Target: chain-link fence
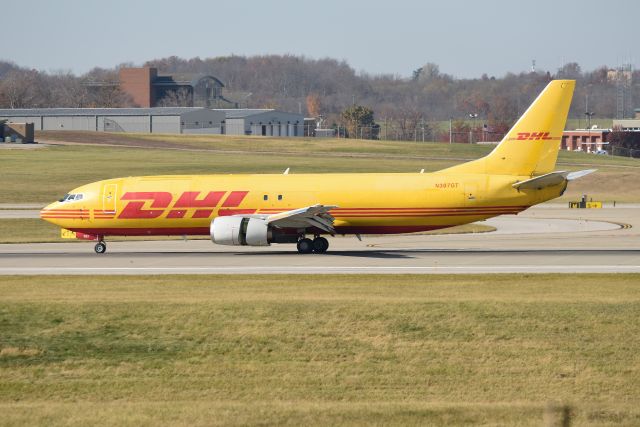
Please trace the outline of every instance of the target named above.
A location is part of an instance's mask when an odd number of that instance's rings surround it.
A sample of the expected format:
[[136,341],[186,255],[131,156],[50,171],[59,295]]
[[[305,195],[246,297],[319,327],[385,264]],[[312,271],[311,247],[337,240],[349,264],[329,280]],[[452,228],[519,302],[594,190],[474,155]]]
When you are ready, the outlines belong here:
[[629,157],[636,158],[640,158],[640,150],[638,149],[634,149],[621,147],[617,147],[613,146],[612,148],[611,146],[611,155]]
[[375,126],[368,126],[348,127],[339,125],[325,129],[317,129],[311,125],[305,125],[305,131],[303,135],[313,137],[327,137],[357,139],[372,140],[428,142],[465,143],[490,143],[499,141],[505,136],[504,132],[495,132],[480,128],[475,130],[453,131],[436,129],[426,126],[421,126],[410,128],[399,128]]

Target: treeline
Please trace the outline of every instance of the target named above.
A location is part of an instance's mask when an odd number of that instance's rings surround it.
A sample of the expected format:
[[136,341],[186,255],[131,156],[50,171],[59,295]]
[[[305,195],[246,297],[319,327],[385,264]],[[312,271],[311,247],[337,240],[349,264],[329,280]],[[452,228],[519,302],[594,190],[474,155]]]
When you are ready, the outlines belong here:
[[[582,71],[578,63],[570,63],[555,71],[541,71],[516,74],[510,73],[500,77],[484,75],[475,79],[459,79],[440,71],[436,64],[428,63],[414,71],[411,76],[359,74],[345,62],[332,59],[312,59],[291,55],[246,56],[184,59],[173,57],[152,60],[143,65],[157,67],[161,73],[202,73],[217,76],[225,85],[225,94],[242,107],[259,108],[267,107],[325,116],[327,126],[344,123],[344,111],[354,105],[367,107],[374,112],[376,123],[403,135],[403,139],[410,139],[413,132],[437,121],[454,119],[457,129],[469,125],[469,114],[477,114],[475,127],[487,124],[490,129],[501,129],[510,125],[528,106],[548,81],[554,78],[569,78],[578,80],[570,114],[572,118],[584,118],[586,109],[594,113],[593,118],[613,118],[616,113],[616,85],[608,75],[606,66],[590,71]],[[85,84],[90,81],[117,82],[117,69],[95,69],[81,77],[67,73],[48,73],[25,69],[7,62],[0,62],[0,108],[52,107],[107,107],[130,106],[132,101],[113,84],[91,89]],[[633,84],[629,95],[640,102],[640,92],[637,84]],[[632,81],[637,82],[640,74],[635,72]]]
[[[64,107],[68,108],[117,107],[126,107],[134,105],[132,99],[125,93],[120,90],[117,84],[118,78],[117,70],[96,68],[81,76],[76,76],[69,72],[59,72],[49,73],[23,68],[9,62],[0,61],[0,108],[47,108]],[[89,86],[87,82],[100,82],[101,86]]]

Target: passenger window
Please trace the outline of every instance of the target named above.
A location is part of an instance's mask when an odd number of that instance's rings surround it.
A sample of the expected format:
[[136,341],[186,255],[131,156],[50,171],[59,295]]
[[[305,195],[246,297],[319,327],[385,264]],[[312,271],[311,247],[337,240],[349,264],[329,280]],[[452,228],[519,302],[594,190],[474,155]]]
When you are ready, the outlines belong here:
[[282,195],[278,195],[278,200],[282,200],[283,198],[283,196]]
[[263,200],[267,201],[268,199],[268,195],[264,195],[263,198]]

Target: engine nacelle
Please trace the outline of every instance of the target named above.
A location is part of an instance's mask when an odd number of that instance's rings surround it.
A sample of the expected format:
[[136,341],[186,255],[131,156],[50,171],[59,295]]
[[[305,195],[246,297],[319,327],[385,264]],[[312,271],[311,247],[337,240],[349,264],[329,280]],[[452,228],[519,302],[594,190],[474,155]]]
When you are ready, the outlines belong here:
[[260,218],[249,218],[233,216],[215,217],[210,226],[210,234],[213,242],[217,244],[230,245],[268,246],[272,243],[297,243],[300,234],[297,230],[273,228]]
[[248,218],[232,216],[217,217],[211,222],[210,229],[210,234],[213,242],[217,244],[226,245],[268,246],[270,243],[270,228],[264,220],[257,218]]

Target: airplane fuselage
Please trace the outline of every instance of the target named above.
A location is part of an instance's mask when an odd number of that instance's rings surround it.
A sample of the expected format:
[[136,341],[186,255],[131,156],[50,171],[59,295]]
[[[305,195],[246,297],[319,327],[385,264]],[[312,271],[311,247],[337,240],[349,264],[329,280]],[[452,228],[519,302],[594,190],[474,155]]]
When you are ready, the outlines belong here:
[[125,235],[209,235],[211,221],[218,216],[273,214],[317,204],[338,206],[329,212],[335,219],[334,226],[337,234],[381,234],[414,232],[444,228],[477,221],[503,214],[515,214],[533,205],[559,196],[565,188],[565,184],[534,191],[517,191],[511,184],[531,178],[514,176],[475,174],[410,173],[406,174],[301,174],[279,175],[207,175],[134,177],[105,180],[83,186],[71,191],[73,195],[81,194],[83,199],[56,202],[43,209],[41,217],[69,230],[94,236]]

